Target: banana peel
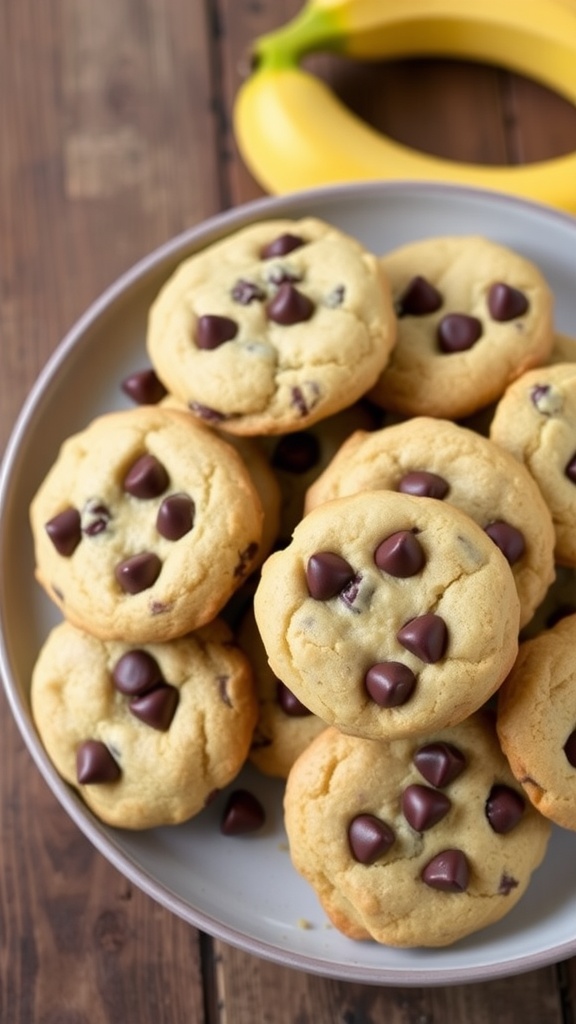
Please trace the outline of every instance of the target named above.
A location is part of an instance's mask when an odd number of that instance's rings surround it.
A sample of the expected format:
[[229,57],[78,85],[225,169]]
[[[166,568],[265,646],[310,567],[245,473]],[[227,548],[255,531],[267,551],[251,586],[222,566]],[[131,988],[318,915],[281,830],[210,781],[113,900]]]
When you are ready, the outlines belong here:
[[235,98],[233,117],[237,144],[245,164],[263,188],[276,195],[327,184],[384,179],[442,181],[496,190],[551,205],[576,214],[576,152],[549,160],[515,166],[488,166],[464,163],[433,157],[401,144],[372,128],[346,108],[325,82],[300,66],[304,56],[320,51],[338,53],[358,60],[395,59],[411,57],[445,57],[496,64],[535,80],[576,104],[576,0],[309,0],[293,20],[277,30],[255,40],[252,50],[252,71],[240,87]]

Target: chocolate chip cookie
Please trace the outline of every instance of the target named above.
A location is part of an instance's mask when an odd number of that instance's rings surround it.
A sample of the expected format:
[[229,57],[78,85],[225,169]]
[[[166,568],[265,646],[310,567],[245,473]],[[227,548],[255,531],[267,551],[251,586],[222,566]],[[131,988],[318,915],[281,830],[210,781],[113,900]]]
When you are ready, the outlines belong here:
[[265,221],[242,229],[186,259],[166,283],[151,308],[146,346],[155,372],[168,391],[186,404],[197,416],[231,433],[247,435],[284,433],[299,430],[353,403],[374,384],[387,362],[395,337],[396,322],[389,286],[376,257],[354,239],[319,219]]
[[40,651],[32,677],[31,698],[33,716],[42,741],[59,774],[75,788],[99,819],[116,827],[140,829],[182,822],[199,813],[215,792],[233,780],[245,762],[257,716],[257,703],[249,661],[235,644],[228,626],[216,620],[189,636],[165,643],[134,646],[121,641],[102,641],[65,622],[54,628]]
[[397,249],[382,257],[382,267],[391,283],[398,319],[397,344],[370,397],[385,408],[409,415],[429,415],[454,420],[468,415],[498,399],[510,382],[532,367],[546,361],[553,344],[553,294],[544,276],[534,264],[519,253],[487,239],[474,236],[449,236],[419,240]]
[[308,490],[305,502],[305,512],[326,501],[359,491],[384,488],[420,496],[428,496],[454,504],[473,518],[500,548],[512,568],[521,603],[521,626],[525,625],[543,600],[554,578],[554,528],[550,512],[532,476],[511,454],[481,435],[449,421],[427,417],[415,417],[402,423],[371,432],[357,431],[341,447],[329,465]]
[[246,466],[232,447],[188,414],[155,406],[142,407],[103,415],[65,442],[32,501],[31,516],[38,579],[69,621],[101,638],[141,642],[171,639],[207,623],[216,616],[256,563],[262,534],[262,506]]
[[313,887],[332,923],[351,939],[370,939],[394,947],[443,947],[502,918],[517,904],[545,853],[551,826],[526,800],[499,747],[492,719],[479,711],[452,729],[430,730],[419,738],[378,742],[347,735],[334,728],[326,729],[302,754],[289,774],[285,795],[285,823],[294,866]]
[[256,620],[273,671],[302,703],[325,721],[353,734],[375,739],[414,735],[432,728],[457,723],[482,705],[496,691],[514,662],[518,647],[519,601],[512,571],[502,552],[481,527],[455,506],[434,499],[381,490],[360,493],[331,501],[312,510],[299,524],[288,547],[271,555],[263,566],[254,601]]

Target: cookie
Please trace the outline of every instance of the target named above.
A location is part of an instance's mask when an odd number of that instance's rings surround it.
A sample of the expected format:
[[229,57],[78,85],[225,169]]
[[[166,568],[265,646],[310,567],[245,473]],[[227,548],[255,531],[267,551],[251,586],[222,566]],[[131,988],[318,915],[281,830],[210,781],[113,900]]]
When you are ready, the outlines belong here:
[[64,622],[53,629],[41,649],[33,672],[31,691],[32,713],[43,744],[57,771],[81,796],[100,821],[123,828],[138,829],[180,823],[198,814],[213,795],[236,777],[246,759],[257,714],[257,704],[250,665],[224,622],[217,620],[187,637],[160,644],[148,644],[136,647],[121,641],[102,641]]
[[334,728],[326,729],[303,753],[289,774],[285,794],[285,821],[292,861],[297,871],[311,884],[331,922],[351,939],[367,939],[397,947],[444,947],[501,919],[519,902],[545,853],[550,832],[549,823],[533,809],[511,773],[497,742],[492,719],[480,711],[452,729],[431,730],[419,739],[398,739],[383,743],[346,735]]
[[443,501],[383,490],[360,493],[334,500],[312,510],[296,528],[290,546],[271,555],[264,564],[254,598],[256,620],[273,671],[303,704],[328,723],[353,734],[376,739],[415,735],[433,727],[456,724],[479,707],[496,691],[514,662],[518,647],[519,601],[511,568],[495,543],[469,516]]
[[551,364],[556,363],[576,362],[576,338],[556,331],[553,347],[547,362]]
[[259,714],[248,759],[265,775],[285,779],[295,760],[316,736],[326,727],[323,721],[311,713],[273,673],[268,663],[265,650],[254,619],[253,608],[248,608],[237,630],[237,638],[252,666],[259,703]]
[[308,490],[305,501],[305,512],[326,501],[364,490],[383,488],[419,495],[426,495],[454,504],[473,518],[500,548],[511,566],[520,598],[522,627],[530,620],[554,579],[554,528],[549,510],[535,482],[527,470],[510,454],[494,443],[473,431],[448,421],[429,417],[415,417],[403,423],[372,432],[358,431],[344,443],[329,465]]
[[509,452],[524,465],[536,481],[550,510],[555,528],[555,559],[561,565],[576,566],[576,363],[559,363],[529,371],[510,386],[500,400],[490,427],[490,438]]
[[184,260],[161,290],[150,311],[147,344],[149,358],[160,381],[199,417],[235,435],[281,434],[299,430],[355,402],[374,384],[388,359],[395,337],[396,321],[389,288],[376,257],[354,239],[319,219],[265,221],[242,229]]
[[514,775],[535,807],[547,818],[566,829],[576,830],[576,667],[574,657],[576,642],[576,616],[571,614],[540,635],[521,644],[517,660],[512,671],[499,692],[497,725],[500,742]]
[[247,469],[233,448],[189,415],[155,406],[143,406],[133,409],[105,414],[66,441],[32,501],[31,516],[38,579],[69,621],[101,638],[141,642],[172,639],[213,619],[249,573],[257,558],[262,532],[262,507]]
[[430,415],[452,420],[467,416],[496,400],[510,383],[528,369],[546,361],[553,345],[553,294],[541,271],[521,254],[485,238],[474,236],[445,236],[414,241],[382,257],[382,267],[391,284],[398,318],[397,341],[390,359],[370,396],[384,408],[410,415]]

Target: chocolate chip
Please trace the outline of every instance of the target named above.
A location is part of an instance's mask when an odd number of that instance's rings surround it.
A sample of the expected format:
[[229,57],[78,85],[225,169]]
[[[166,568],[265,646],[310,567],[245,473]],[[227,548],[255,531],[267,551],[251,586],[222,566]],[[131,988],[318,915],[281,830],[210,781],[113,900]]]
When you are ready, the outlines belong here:
[[124,393],[136,403],[140,405],[151,404],[157,404],[166,396],[167,390],[157,376],[153,369],[146,369],[134,373],[126,377],[121,383],[121,387]]
[[576,483],[576,452],[567,464],[565,468],[565,475],[571,482]]
[[290,717],[306,717],[312,714],[311,712],[284,683],[278,680],[276,690],[276,699],[278,704],[284,713]]
[[314,304],[308,297],[297,289],[290,283],[282,283],[275,295],[269,302],[266,307],[268,318],[274,322],[284,326],[288,326],[309,320],[314,312]]
[[301,416],[305,416],[309,413],[309,408],[302,390],[300,387],[294,386],[291,390],[291,405],[297,409]]
[[372,814],[361,814],[352,819],[348,828],[348,840],[351,852],[355,860],[363,864],[372,864],[389,850],[395,841],[395,836],[392,830],[384,821]]
[[97,740],[87,740],[78,747],[76,753],[76,774],[78,783],[83,784],[106,783],[117,781],[121,773],[120,768],[105,744]]
[[86,503],[82,512],[81,520],[82,526],[82,533],[86,536],[93,537],[105,532],[112,517],[112,515],[108,507],[97,499],[89,499]]
[[259,830],[265,822],[265,812],[259,800],[249,791],[239,789],[231,793],[225,807],[220,826],[222,834],[230,836],[249,833]]
[[293,270],[284,266],[278,265],[273,267],[268,271],[266,276],[268,281],[272,284],[278,286],[284,283],[295,283],[302,280],[302,276]]
[[243,551],[239,552],[239,560],[234,569],[234,578],[241,578],[245,576],[251,566],[258,551],[259,546],[257,542],[250,542]]
[[532,403],[539,413],[545,416],[550,417],[555,415],[561,411],[563,406],[563,398],[561,393],[555,388],[547,384],[537,384],[532,386],[529,393]]
[[430,784],[440,788],[447,786],[459,776],[466,766],[466,759],[459,749],[443,741],[439,741],[421,746],[415,753],[413,759],[415,765],[420,773]]
[[374,553],[374,560],[377,566],[391,576],[399,578],[407,578],[415,575],[421,570],[425,563],[425,557],[424,552],[414,533],[410,530],[403,530],[392,534],[379,544]]
[[284,233],[276,238],[265,246],[260,253],[260,257],[265,260],[271,258],[285,255],[301,247],[305,244],[305,240],[301,237],[288,233]]
[[438,854],[427,863],[421,874],[422,881],[430,887],[443,891],[455,893],[463,892],[467,889],[469,880],[469,871],[468,864],[465,854],[459,849],[447,849]]
[[566,757],[571,766],[576,768],[576,728],[569,736],[563,748]]
[[148,499],[158,497],[167,488],[169,481],[168,474],[163,464],[152,454],[144,454],[129,469],[123,481],[123,488],[125,492],[141,499]]
[[208,314],[198,318],[196,330],[196,343],[199,349],[212,350],[218,347],[222,344],[233,339],[236,335],[238,331],[238,326],[237,322],[230,318],[223,316]]
[[177,688],[167,684],[159,686],[145,694],[136,697],[129,702],[129,707],[132,714],[149,726],[160,731],[167,731],[173,719],[179,700],[179,692]]
[[224,421],[227,418],[225,414],[213,408],[204,405],[195,401],[191,401],[189,404],[189,409],[199,417],[207,422],[215,423]]
[[422,496],[443,499],[449,491],[449,484],[444,478],[437,474],[427,471],[413,471],[404,475],[401,479],[398,485],[398,491],[416,496]]
[[179,540],[191,530],[194,524],[195,512],[195,503],[187,494],[179,493],[168,496],[163,500],[158,510],[156,521],[157,532],[166,539],[173,541]]
[[503,784],[495,784],[492,788],[486,802],[485,809],[487,819],[493,831],[499,834],[505,834],[512,830],[520,821],[524,812],[524,799],[516,790]]
[[336,308],[343,303],[345,295],[345,289],[344,285],[338,285],[325,297],[325,304],[330,308]]
[[239,279],[232,288],[231,295],[232,299],[242,305],[248,305],[255,301],[263,301],[267,295],[260,286],[253,282]]
[[81,517],[77,509],[69,507],[49,520],[45,525],[45,530],[58,553],[65,557],[69,557],[73,553],[81,539]]
[[360,593],[361,583],[363,577],[361,574],[357,574],[343,589],[338,596],[348,607],[352,608],[354,605]]
[[115,687],[122,693],[129,696],[141,696],[156,687],[164,681],[161,671],[154,657],[145,650],[136,648],[128,651],[118,659],[112,670],[112,677]]
[[525,314],[529,307],[528,300],[524,292],[503,282],[496,282],[489,288],[487,303],[491,318],[499,322],[509,321]]
[[434,312],[440,308],[443,300],[439,291],[423,276],[417,275],[410,281],[405,290],[398,299],[396,306],[397,316],[402,317],[407,315],[418,316],[426,315]]
[[522,532],[508,523],[501,521],[496,521],[485,527],[485,532],[492,539],[508,561],[510,565],[515,564],[523,555],[525,551],[525,541]]
[[309,558],[306,570],[306,580],[310,596],[317,600],[327,600],[339,594],[355,576],[354,570],[346,560],[334,552],[324,551],[315,553]]
[[406,703],[410,697],[416,684],[416,677],[410,668],[399,662],[390,661],[378,663],[370,667],[365,676],[364,683],[366,690],[374,702],[380,706],[389,708],[400,706]]
[[298,431],[282,437],[275,446],[271,461],[274,468],[296,474],[304,474],[314,467],[320,460],[320,443],[314,434],[304,431]]
[[162,564],[158,556],[150,552],[142,552],[127,559],[115,566],[115,577],[120,586],[125,593],[136,594],[152,586],[160,574]]
[[445,817],[451,806],[451,802],[446,795],[434,789],[418,784],[409,785],[404,791],[401,800],[403,814],[411,827],[420,832],[425,831],[432,827]]
[[482,322],[475,317],[464,314],[449,314],[442,319],[438,327],[437,335],[440,349],[446,353],[454,353],[469,350],[478,340],[482,334]]
[[443,619],[437,615],[429,613],[408,621],[397,633],[397,639],[407,650],[423,661],[430,664],[438,662],[444,655],[447,643],[447,628]]
[[498,893],[502,895],[508,895],[519,884],[517,880],[505,872],[503,872],[501,876],[498,889]]

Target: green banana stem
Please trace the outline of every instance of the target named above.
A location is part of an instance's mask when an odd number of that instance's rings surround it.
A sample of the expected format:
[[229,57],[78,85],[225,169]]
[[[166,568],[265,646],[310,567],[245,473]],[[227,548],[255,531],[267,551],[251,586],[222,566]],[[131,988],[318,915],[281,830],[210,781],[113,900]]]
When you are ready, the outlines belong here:
[[317,8],[313,3],[309,1],[292,20],[280,28],[257,39],[252,47],[252,66],[254,70],[264,67],[272,69],[284,68],[296,66],[304,55],[321,50],[337,51],[342,49],[344,42],[344,33],[337,16],[334,12]]

